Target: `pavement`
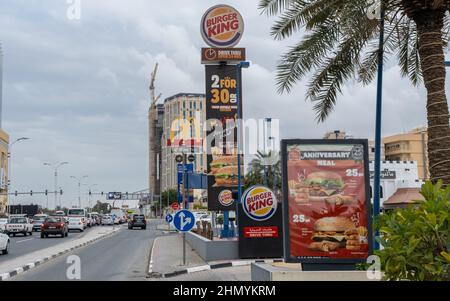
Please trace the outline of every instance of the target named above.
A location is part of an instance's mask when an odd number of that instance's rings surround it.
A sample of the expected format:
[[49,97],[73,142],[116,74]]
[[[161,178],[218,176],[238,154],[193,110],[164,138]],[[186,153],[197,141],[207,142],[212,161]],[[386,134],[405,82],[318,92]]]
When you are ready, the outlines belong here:
[[[251,281],[251,262],[255,262],[250,260],[218,261],[205,262],[186,242],[186,263],[183,265],[183,240],[181,234],[172,234],[170,235],[162,236],[155,239],[151,254],[149,269],[150,280],[181,280],[204,281],[226,280],[233,281]],[[269,260],[266,262],[273,262],[273,260]]]
[[129,231],[125,225],[120,227],[120,231],[115,234],[90,245],[84,247],[70,252],[39,266],[32,270],[10,279],[14,281],[69,281],[67,274],[72,267],[73,262],[73,258],[79,258],[80,278],[74,280],[89,281],[147,281],[150,251],[154,240],[161,233],[156,230],[156,225],[162,222],[159,220],[150,220],[146,230],[135,229]]
[[[59,239],[60,243],[55,243],[57,242],[56,238],[41,239],[44,240],[52,241],[53,245],[49,247],[30,252],[21,256],[12,257],[4,256],[9,259],[0,263],[0,279],[5,280],[27,271],[38,267],[51,260],[71,251],[85,246],[116,233],[121,229],[117,227],[95,227],[81,236],[70,239]],[[35,241],[39,247],[40,245],[40,241],[34,239],[25,242]],[[22,253],[25,250],[21,250]]]
[[191,267],[194,267],[206,265],[206,262],[191,248],[186,241],[186,264],[183,266],[183,242],[181,234],[173,234],[173,235],[158,237],[155,241],[151,254],[151,261],[152,265],[149,269],[149,273],[154,275],[156,277],[161,276],[167,273],[172,273],[179,270]]

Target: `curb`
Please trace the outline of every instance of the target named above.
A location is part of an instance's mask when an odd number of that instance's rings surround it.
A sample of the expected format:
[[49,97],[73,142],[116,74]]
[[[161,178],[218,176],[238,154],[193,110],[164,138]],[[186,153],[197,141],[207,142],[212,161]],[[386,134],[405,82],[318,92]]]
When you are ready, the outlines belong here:
[[75,250],[110,236],[118,232],[121,229],[119,229],[112,232],[102,236],[95,238],[83,243],[78,244],[75,246],[70,248],[51,255],[41,259],[39,259],[33,262],[17,268],[9,272],[0,275],[0,282],[11,278],[28,271],[45,263],[55,258],[68,253]]
[[206,265],[194,267],[189,268],[172,272],[170,273],[162,274],[163,278],[168,278],[175,277],[180,275],[194,273],[203,271],[212,270],[223,268],[243,266],[251,265],[253,263],[270,263],[285,262],[281,259],[272,259],[268,260],[256,260],[240,261],[236,261],[221,263],[210,265]]
[[153,262],[154,248],[156,244],[156,240],[160,237],[156,237],[153,241],[152,247],[151,249],[149,265],[148,270],[148,275],[151,275],[153,272]]

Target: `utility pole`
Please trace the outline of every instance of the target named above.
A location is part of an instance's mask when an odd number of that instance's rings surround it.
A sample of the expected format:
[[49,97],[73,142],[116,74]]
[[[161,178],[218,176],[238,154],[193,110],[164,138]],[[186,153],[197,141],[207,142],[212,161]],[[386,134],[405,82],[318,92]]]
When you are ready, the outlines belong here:
[[[55,206],[55,210],[58,205],[58,197],[57,193],[58,183],[57,177],[58,179],[58,169],[63,165],[70,164],[67,162],[62,162],[55,166],[49,163],[44,163],[45,166],[48,166],[54,169],[54,192]],[[60,207],[62,207],[62,204],[59,204]]]
[[81,183],[84,178],[88,178],[88,175],[84,175],[84,176],[78,178],[74,176],[71,176],[71,178],[73,178],[78,181],[78,204],[79,208],[83,208],[81,206]]
[[156,159],[157,147],[158,142],[156,138],[156,125],[158,116],[156,104],[162,95],[160,94],[156,97],[156,90],[155,85],[156,77],[158,69],[158,63],[156,63],[154,70],[151,75],[150,84],[149,90],[151,99],[149,111],[149,174],[149,189],[152,196],[151,200],[153,203],[153,195],[155,195],[157,191],[156,187],[157,171],[157,165],[158,163]]

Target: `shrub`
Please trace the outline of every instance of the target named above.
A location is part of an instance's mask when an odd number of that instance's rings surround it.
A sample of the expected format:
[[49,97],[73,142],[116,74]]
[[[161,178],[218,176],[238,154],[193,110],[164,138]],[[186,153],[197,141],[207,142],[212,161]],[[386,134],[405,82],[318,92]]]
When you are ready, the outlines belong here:
[[434,185],[430,182],[425,183],[422,188],[421,193],[426,200],[415,206],[411,206],[405,209],[397,209],[381,215],[377,223],[381,235],[378,240],[385,249],[375,252],[380,257],[386,280],[441,281],[450,281],[450,186],[444,189],[441,181]]

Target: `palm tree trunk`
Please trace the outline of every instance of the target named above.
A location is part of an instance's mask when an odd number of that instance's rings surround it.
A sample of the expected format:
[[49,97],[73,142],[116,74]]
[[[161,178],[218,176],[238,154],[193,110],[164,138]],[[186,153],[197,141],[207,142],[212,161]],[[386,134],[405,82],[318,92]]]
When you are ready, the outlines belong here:
[[450,184],[450,139],[449,116],[449,109],[445,92],[445,79],[446,75],[442,33],[444,12],[430,10],[421,13],[415,20],[419,36],[419,52],[424,82],[427,92],[428,145],[429,170],[432,182],[436,182],[441,178],[446,185]]

